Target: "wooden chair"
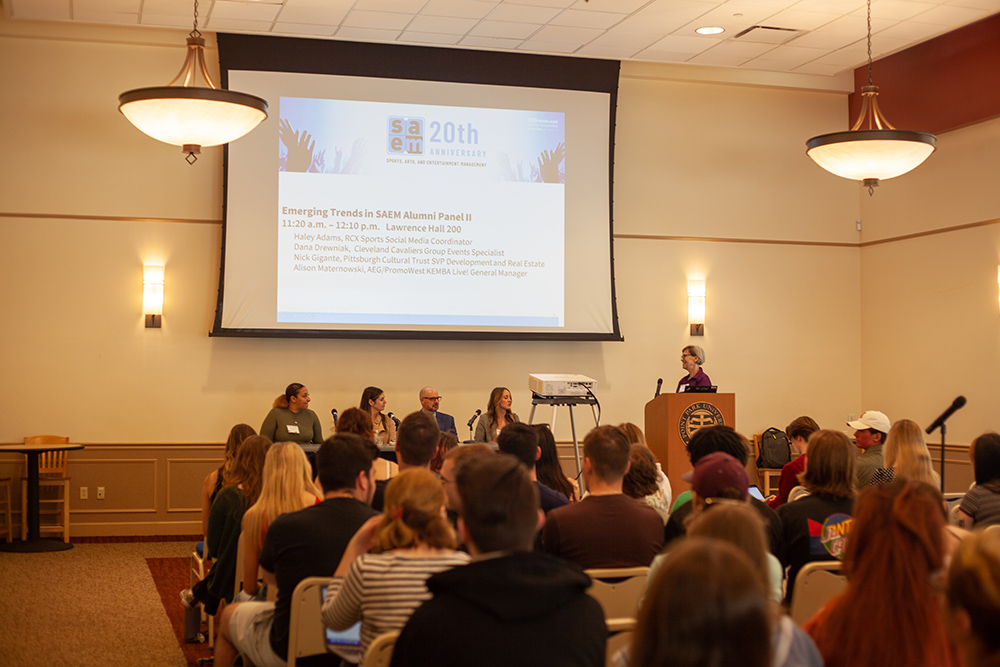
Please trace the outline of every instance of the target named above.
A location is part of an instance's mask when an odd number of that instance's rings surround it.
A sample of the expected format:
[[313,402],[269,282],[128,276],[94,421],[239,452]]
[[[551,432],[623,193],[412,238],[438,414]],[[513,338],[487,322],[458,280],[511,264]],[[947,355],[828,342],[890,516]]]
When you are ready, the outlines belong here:
[[[51,532],[60,533],[64,542],[69,543],[69,514],[70,478],[65,476],[67,451],[48,451],[39,453],[39,494],[45,488],[62,488],[61,495],[55,498],[39,498],[40,518],[47,515],[61,517],[61,521],[54,524],[39,523],[39,533]],[[28,532],[27,509],[27,477],[23,476],[21,487],[21,539],[26,541]],[[24,444],[69,444],[69,437],[43,435],[24,438]],[[27,471],[27,455],[25,455],[25,468]],[[61,504],[61,508],[55,507]]]
[[394,647],[400,631],[391,631],[380,634],[372,641],[364,655],[364,657],[360,667],[388,667],[390,663]]
[[0,529],[4,530],[5,540],[9,543],[13,541],[11,502],[11,478],[0,478],[0,503],[2,507],[4,522]]
[[649,567],[636,567],[634,568],[605,568],[584,570],[592,578],[592,583],[587,593],[599,602],[607,619],[636,619],[639,603],[644,593],[649,571]]
[[794,621],[800,625],[806,622],[832,598],[845,590],[847,585],[846,579],[841,572],[841,561],[819,561],[805,564],[799,572],[796,578],[794,591],[789,614]]
[[326,653],[327,649],[324,626],[321,615],[322,596],[321,589],[331,583],[331,577],[306,577],[296,586],[291,597],[288,642],[287,663],[288,667],[295,667],[297,658]]

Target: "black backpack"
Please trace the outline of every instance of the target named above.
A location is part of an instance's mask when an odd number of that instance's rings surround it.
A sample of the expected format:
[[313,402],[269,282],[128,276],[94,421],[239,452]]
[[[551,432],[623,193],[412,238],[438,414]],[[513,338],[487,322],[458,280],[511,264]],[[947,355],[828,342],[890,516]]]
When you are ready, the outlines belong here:
[[785,433],[777,428],[771,427],[760,436],[760,444],[759,455],[756,461],[757,468],[781,468],[791,461],[790,443]]

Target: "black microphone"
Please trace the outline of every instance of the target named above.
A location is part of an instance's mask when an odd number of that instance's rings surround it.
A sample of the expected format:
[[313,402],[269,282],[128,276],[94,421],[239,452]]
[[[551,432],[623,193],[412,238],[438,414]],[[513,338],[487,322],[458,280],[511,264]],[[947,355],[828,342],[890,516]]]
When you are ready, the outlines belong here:
[[966,405],[966,398],[963,396],[958,396],[948,408],[926,429],[926,433],[929,434],[939,427],[941,427],[949,419],[952,414]]
[[663,379],[662,378],[658,378],[657,383],[655,394],[654,393],[654,398],[659,396],[661,392],[661,388],[663,383]]
[[338,412],[336,409],[332,409],[331,412],[335,426],[337,425],[338,417]]
[[467,424],[467,427],[471,429],[473,424],[477,418],[477,417],[481,415],[481,409],[477,409],[474,414],[470,419]]
[[398,428],[400,424],[400,420],[397,418],[395,416],[392,412],[389,412],[388,415],[389,418],[392,419],[397,429],[399,429]]

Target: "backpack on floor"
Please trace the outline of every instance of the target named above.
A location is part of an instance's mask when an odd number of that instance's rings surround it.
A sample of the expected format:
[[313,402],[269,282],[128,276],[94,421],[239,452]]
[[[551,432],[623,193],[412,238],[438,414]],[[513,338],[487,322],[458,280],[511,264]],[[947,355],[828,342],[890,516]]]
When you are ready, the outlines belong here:
[[771,427],[761,434],[759,455],[756,462],[757,468],[781,468],[791,461],[790,443],[785,433],[777,428]]

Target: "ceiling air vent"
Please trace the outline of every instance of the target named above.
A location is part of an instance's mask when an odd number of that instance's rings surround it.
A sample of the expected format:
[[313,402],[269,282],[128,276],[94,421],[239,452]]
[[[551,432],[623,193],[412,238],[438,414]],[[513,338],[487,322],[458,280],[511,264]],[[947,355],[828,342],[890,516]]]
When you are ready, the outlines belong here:
[[732,39],[742,41],[769,44],[782,44],[801,34],[800,30],[789,28],[757,25],[746,29],[735,35]]

